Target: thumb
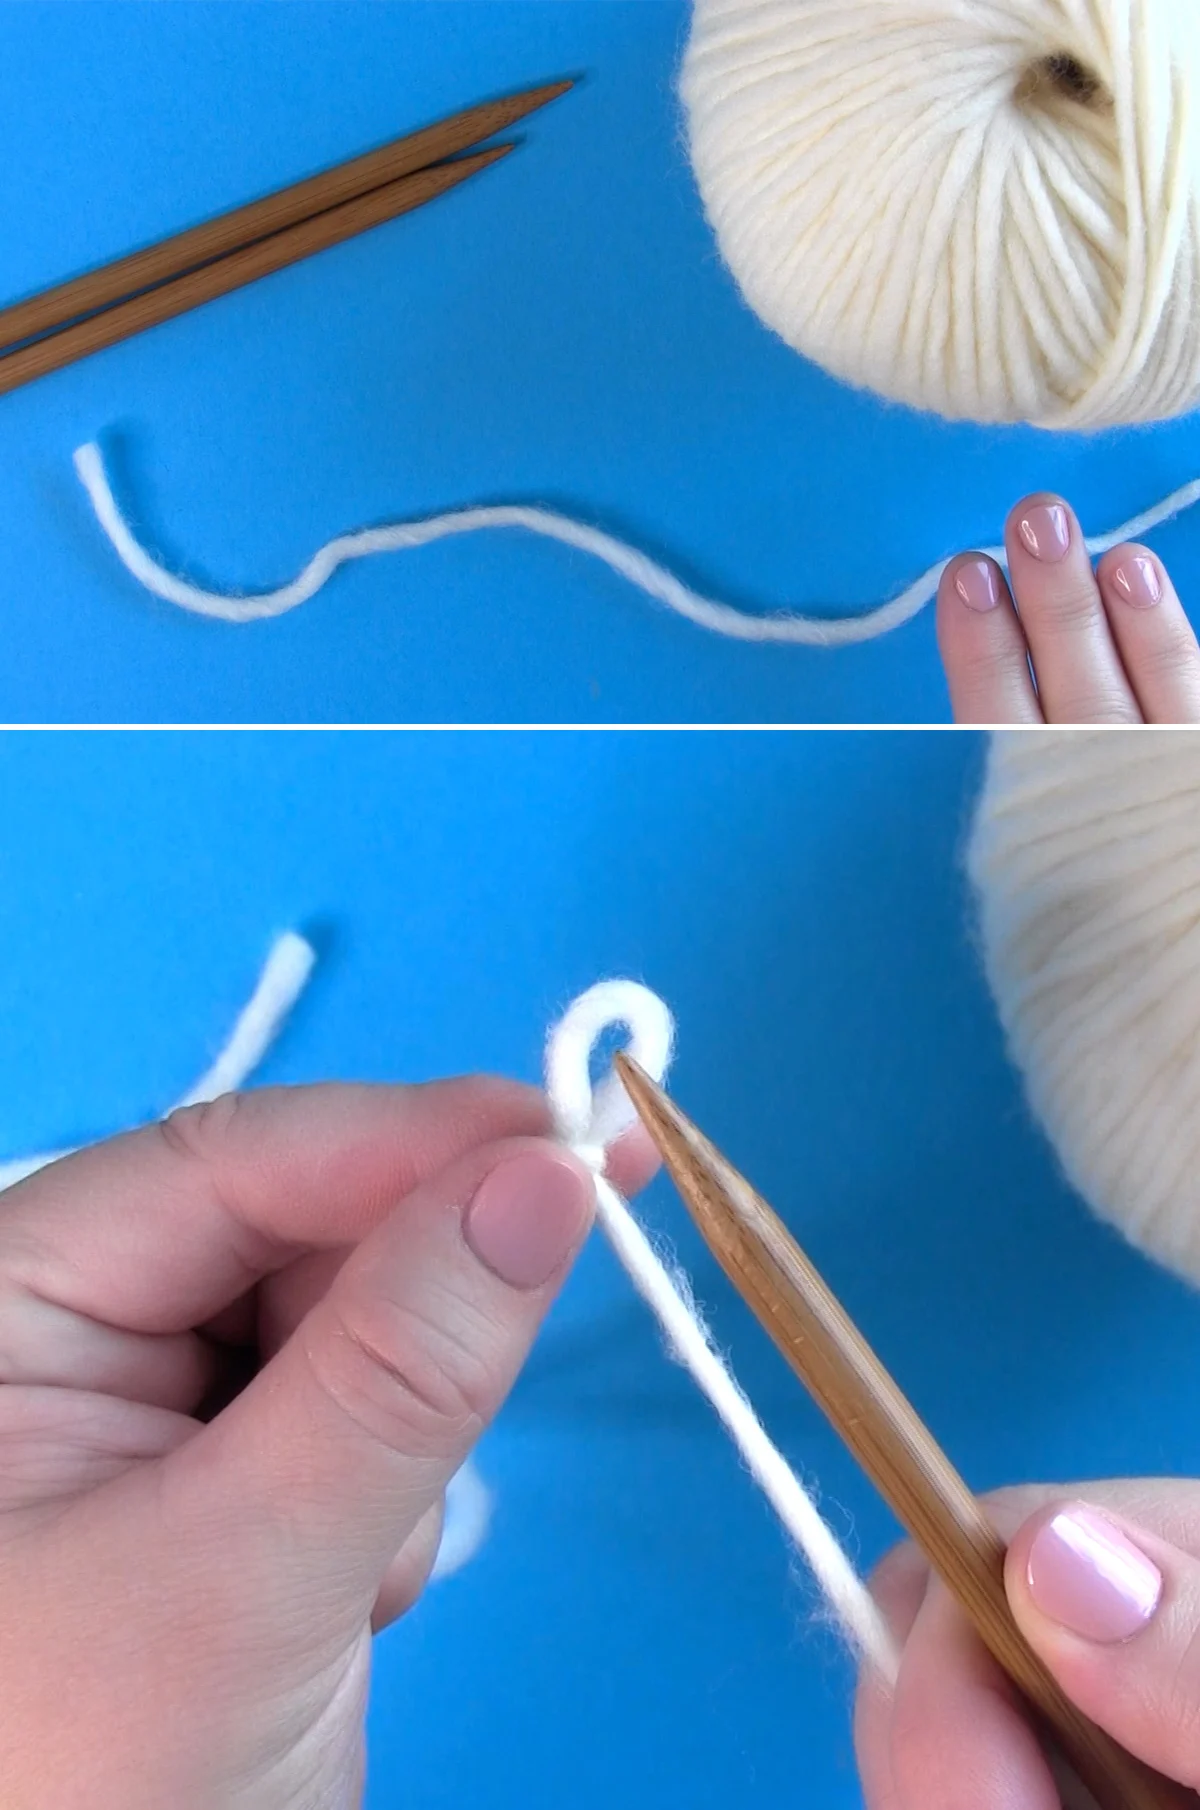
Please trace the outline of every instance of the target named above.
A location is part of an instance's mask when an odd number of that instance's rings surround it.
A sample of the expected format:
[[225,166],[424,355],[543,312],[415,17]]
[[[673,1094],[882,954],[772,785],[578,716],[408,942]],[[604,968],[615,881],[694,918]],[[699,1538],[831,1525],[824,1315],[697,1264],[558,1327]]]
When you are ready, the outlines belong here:
[[355,1251],[285,1345],[237,1399],[199,1435],[165,1461],[172,1475],[172,1495],[218,1562],[222,1579],[236,1580],[239,1616],[285,1603],[289,1636],[351,1628],[367,1618],[388,1564],[431,1509],[504,1399],[592,1218],[593,1179],[572,1155],[545,1140],[521,1139],[479,1148],[409,1195]]
[[[1007,1550],[1006,1589],[1018,1625],[1076,1705],[1120,1744],[1158,1771],[1193,1788],[1200,1786],[1200,1558],[1200,1483],[1163,1482],[1113,1487],[1111,1505],[1104,1485],[1090,1487],[1088,1500],[1061,1500],[1040,1510],[1023,1524]],[[1137,1497],[1132,1520],[1125,1504],[1135,1489]]]

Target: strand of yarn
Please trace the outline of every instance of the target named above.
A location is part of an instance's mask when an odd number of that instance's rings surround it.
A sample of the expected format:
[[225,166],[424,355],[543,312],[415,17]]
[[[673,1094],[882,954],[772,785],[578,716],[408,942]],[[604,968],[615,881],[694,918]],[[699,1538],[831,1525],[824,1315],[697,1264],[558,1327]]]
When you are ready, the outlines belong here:
[[[166,570],[137,540],[115,501],[98,444],[88,443],[76,451],[73,461],[100,525],[125,568],[148,592],[187,611],[238,625],[282,615],[314,597],[342,565],[363,558],[415,549],[451,536],[487,530],[520,530],[554,541],[594,557],[654,601],[701,628],[725,638],[747,642],[836,647],[871,641],[909,622],[933,599],[948,559],[937,561],[897,596],[859,615],[825,617],[783,613],[756,615],[702,595],[638,549],[597,528],[549,510],[523,505],[499,505],[457,510],[422,519],[340,535],[322,546],[293,581],[273,590],[248,595],[204,589]],[[1193,480],[1138,516],[1086,542],[1093,557],[1124,540],[1137,539],[1200,502],[1200,480]],[[1007,561],[1004,547],[984,549],[1002,565]]]
[[[175,1110],[209,1101],[244,1085],[263,1060],[306,987],[317,959],[313,948],[304,937],[290,930],[279,937],[269,952],[254,989],[216,1060],[179,1102]],[[466,1566],[482,1546],[490,1526],[493,1498],[472,1460],[467,1459],[447,1488],[442,1534],[430,1576],[434,1582],[449,1576]],[[0,1164],[0,1192],[71,1152],[66,1148]]]
[[848,1645],[891,1683],[895,1679],[898,1661],[894,1643],[877,1605],[791,1467],[773,1442],[717,1349],[682,1272],[664,1261],[620,1194],[604,1176],[607,1149],[636,1119],[633,1107],[614,1072],[593,1086],[590,1070],[592,1053],[600,1036],[616,1025],[628,1029],[630,1054],[656,1081],[664,1078],[673,1050],[673,1020],[663,1000],[643,986],[626,980],[600,982],[575,1001],[549,1035],[546,1057],[546,1088],[560,1137],[589,1167],[595,1179],[598,1222],[628,1276],[657,1319],[671,1351],[709,1400],[750,1472],[797,1548],[805,1557]]
[[[215,1061],[178,1103],[175,1109],[206,1102],[243,1085],[262,1061],[307,984],[316,958],[310,943],[291,930],[281,935],[271,948],[252,993]],[[73,1151],[66,1148],[0,1163],[0,1191]]]

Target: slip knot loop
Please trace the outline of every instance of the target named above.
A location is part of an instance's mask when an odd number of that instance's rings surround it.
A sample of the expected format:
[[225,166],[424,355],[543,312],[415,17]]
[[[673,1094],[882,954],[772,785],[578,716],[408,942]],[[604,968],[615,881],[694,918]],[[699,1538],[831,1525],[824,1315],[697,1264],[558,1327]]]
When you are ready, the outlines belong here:
[[623,979],[599,982],[577,998],[550,1032],[546,1048],[545,1085],[559,1138],[597,1175],[602,1174],[609,1146],[636,1121],[636,1113],[618,1076],[611,1071],[593,1084],[590,1058],[602,1033],[618,1025],[629,1031],[628,1054],[656,1081],[663,1081],[671,1060],[674,1034],[673,1016],[661,998],[642,984]]

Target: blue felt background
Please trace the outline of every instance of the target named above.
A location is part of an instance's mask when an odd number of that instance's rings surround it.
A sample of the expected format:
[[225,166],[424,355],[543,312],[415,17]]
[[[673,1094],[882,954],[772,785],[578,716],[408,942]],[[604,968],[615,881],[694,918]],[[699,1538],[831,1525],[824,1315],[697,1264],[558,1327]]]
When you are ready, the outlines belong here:
[[[546,501],[634,539],[702,586],[749,607],[864,607],[958,546],[997,539],[1005,509],[1033,485],[1064,488],[1092,530],[1109,527],[1200,470],[1200,436],[1194,423],[1088,441],[941,424],[845,391],[786,349],[741,305],[704,225],[683,147],[672,79],[687,20],[682,0],[414,0],[385,4],[4,0],[0,19],[0,298],[14,298],[484,97],[577,71],[581,87],[530,124],[522,152],[441,203],[0,401],[0,719],[103,721],[942,721],[948,705],[928,618],[873,646],[835,653],[732,646],[667,617],[583,556],[519,538],[491,536],[358,567],[290,619],[243,630],[185,618],[141,593],[101,543],[69,463],[77,443],[104,434],[124,500],[151,543],[202,581],[257,589],[289,578],[323,539],[352,527],[486,499]],[[1200,523],[1182,522],[1159,539],[1186,596],[1200,573]]]
[[[162,1108],[194,1079],[225,1033],[276,930],[307,924],[324,952],[312,986],[262,1078],[415,1077],[484,1066],[536,1078],[544,1026],[576,991],[604,973],[633,973],[661,989],[679,1014],[678,1097],[776,1202],[976,1487],[1013,1479],[1199,1470],[1200,1303],[1119,1244],[1069,1196],[1025,1116],[969,942],[959,856],[983,749],[974,736],[592,734],[12,737],[0,741],[0,1157],[109,1131]],[[379,1643],[369,1810],[612,1809],[855,1810],[846,1668],[773,1524],[684,1375],[664,1360],[646,1315],[600,1241],[591,1244],[480,1462],[499,1499],[494,1533],[478,1559]],[[767,1421],[867,1562],[894,1537],[890,1519],[714,1269],[668,1187],[656,1184],[645,1210],[676,1242]]]

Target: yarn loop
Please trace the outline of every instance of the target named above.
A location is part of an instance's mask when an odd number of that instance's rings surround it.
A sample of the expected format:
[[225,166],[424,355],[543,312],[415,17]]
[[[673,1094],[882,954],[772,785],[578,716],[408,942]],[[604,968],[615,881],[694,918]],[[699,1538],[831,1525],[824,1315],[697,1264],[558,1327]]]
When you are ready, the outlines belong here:
[[629,1054],[657,1083],[664,1079],[672,1057],[674,1028],[670,1012],[658,996],[642,985],[624,979],[597,983],[577,998],[549,1035],[546,1054],[546,1085],[560,1137],[597,1173],[602,1172],[608,1147],[637,1120],[633,1105],[614,1070],[593,1084],[590,1071],[590,1056],[600,1036],[612,1026],[622,1026],[630,1033]]

